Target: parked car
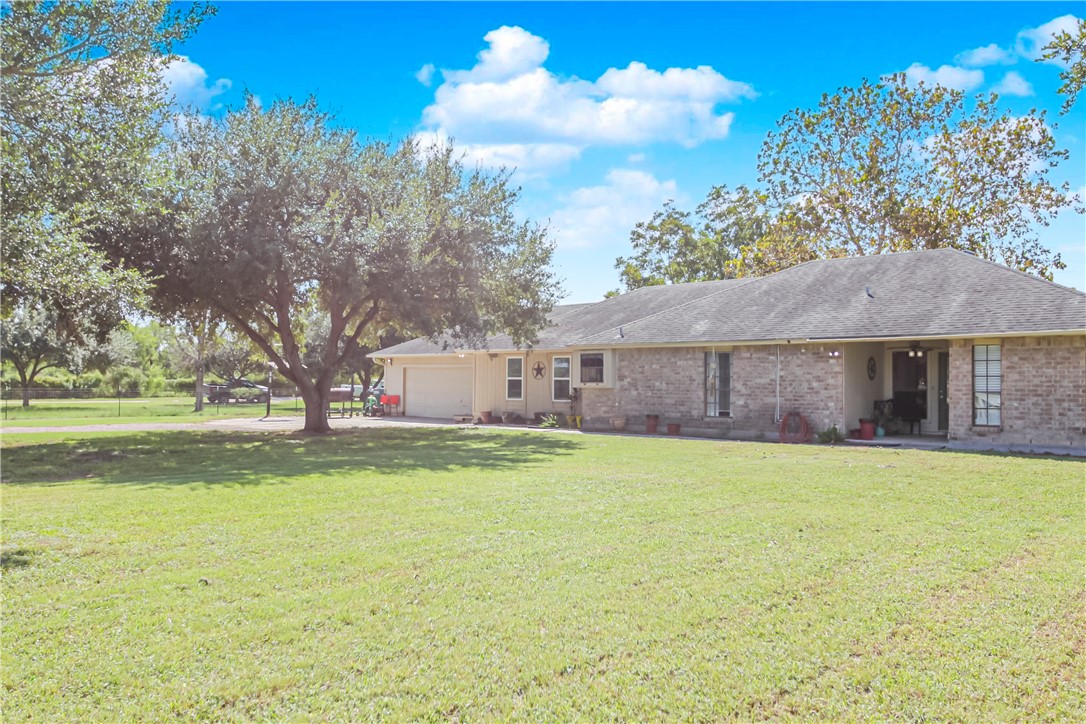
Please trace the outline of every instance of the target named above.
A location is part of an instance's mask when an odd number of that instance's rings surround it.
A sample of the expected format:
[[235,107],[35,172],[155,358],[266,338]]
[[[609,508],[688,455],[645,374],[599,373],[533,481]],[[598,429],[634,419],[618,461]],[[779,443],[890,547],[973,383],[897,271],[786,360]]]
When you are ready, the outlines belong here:
[[[206,385],[208,402],[214,404],[229,403],[231,399],[256,403],[263,403],[267,402],[269,392],[267,386],[259,385],[243,378],[239,378],[219,384]],[[255,393],[240,393],[242,389],[259,391]]]

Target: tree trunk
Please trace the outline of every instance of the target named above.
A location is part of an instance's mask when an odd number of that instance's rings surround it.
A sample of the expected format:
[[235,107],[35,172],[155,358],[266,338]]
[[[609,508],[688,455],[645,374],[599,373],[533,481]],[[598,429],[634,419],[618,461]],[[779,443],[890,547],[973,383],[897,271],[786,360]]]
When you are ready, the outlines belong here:
[[204,405],[204,376],[203,361],[197,364],[195,383],[195,392],[196,396],[194,408],[194,412],[202,412]]
[[325,433],[331,430],[327,416],[327,412],[329,404],[329,391],[327,386],[315,385],[316,386],[304,385],[299,389],[305,406],[305,420],[304,431],[314,433]]
[[16,364],[16,371],[20,380],[22,391],[22,407],[26,408],[30,406],[29,387],[33,378],[33,377],[28,379],[25,367]]

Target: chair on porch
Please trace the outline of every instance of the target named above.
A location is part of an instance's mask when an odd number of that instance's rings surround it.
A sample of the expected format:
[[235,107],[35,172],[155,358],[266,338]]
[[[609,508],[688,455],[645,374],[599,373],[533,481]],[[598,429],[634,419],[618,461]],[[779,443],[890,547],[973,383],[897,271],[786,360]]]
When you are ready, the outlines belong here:
[[921,430],[921,422],[924,416],[921,407],[914,394],[897,392],[892,399],[874,401],[874,419],[881,422],[893,418],[909,423],[909,434],[913,434],[914,424],[918,435]]

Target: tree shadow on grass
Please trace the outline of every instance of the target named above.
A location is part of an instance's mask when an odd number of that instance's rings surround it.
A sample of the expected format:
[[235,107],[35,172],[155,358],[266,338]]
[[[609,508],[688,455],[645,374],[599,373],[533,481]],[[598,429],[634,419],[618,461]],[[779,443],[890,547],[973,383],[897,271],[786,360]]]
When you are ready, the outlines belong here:
[[1034,452],[986,450],[977,450],[946,448],[942,448],[932,451],[948,455],[964,455],[1006,459],[1011,458],[1029,460],[1077,463],[1081,464],[1086,463],[1086,459],[1079,454],[1064,453]]
[[319,436],[279,433],[167,431],[12,446],[3,450],[2,482],[8,485],[62,483],[91,478],[99,483],[156,486],[187,484],[236,485],[270,484],[305,475],[334,475],[351,471],[391,474],[413,471],[498,470],[533,465],[578,449],[583,443],[572,436],[550,433],[499,433],[443,428],[354,430]]

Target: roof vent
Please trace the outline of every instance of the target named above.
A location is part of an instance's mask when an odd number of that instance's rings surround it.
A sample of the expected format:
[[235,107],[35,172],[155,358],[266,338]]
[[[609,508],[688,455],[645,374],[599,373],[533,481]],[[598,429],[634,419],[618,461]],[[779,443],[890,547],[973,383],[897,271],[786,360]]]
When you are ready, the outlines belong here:
[[977,256],[977,255],[974,251],[963,249],[961,249],[962,252],[968,254],[968,255]]
[[870,286],[865,286],[865,292],[867,297],[871,298],[875,298],[875,296],[871,290]]
[[620,326],[618,330],[618,337],[620,338],[624,338],[624,335],[623,328]]

